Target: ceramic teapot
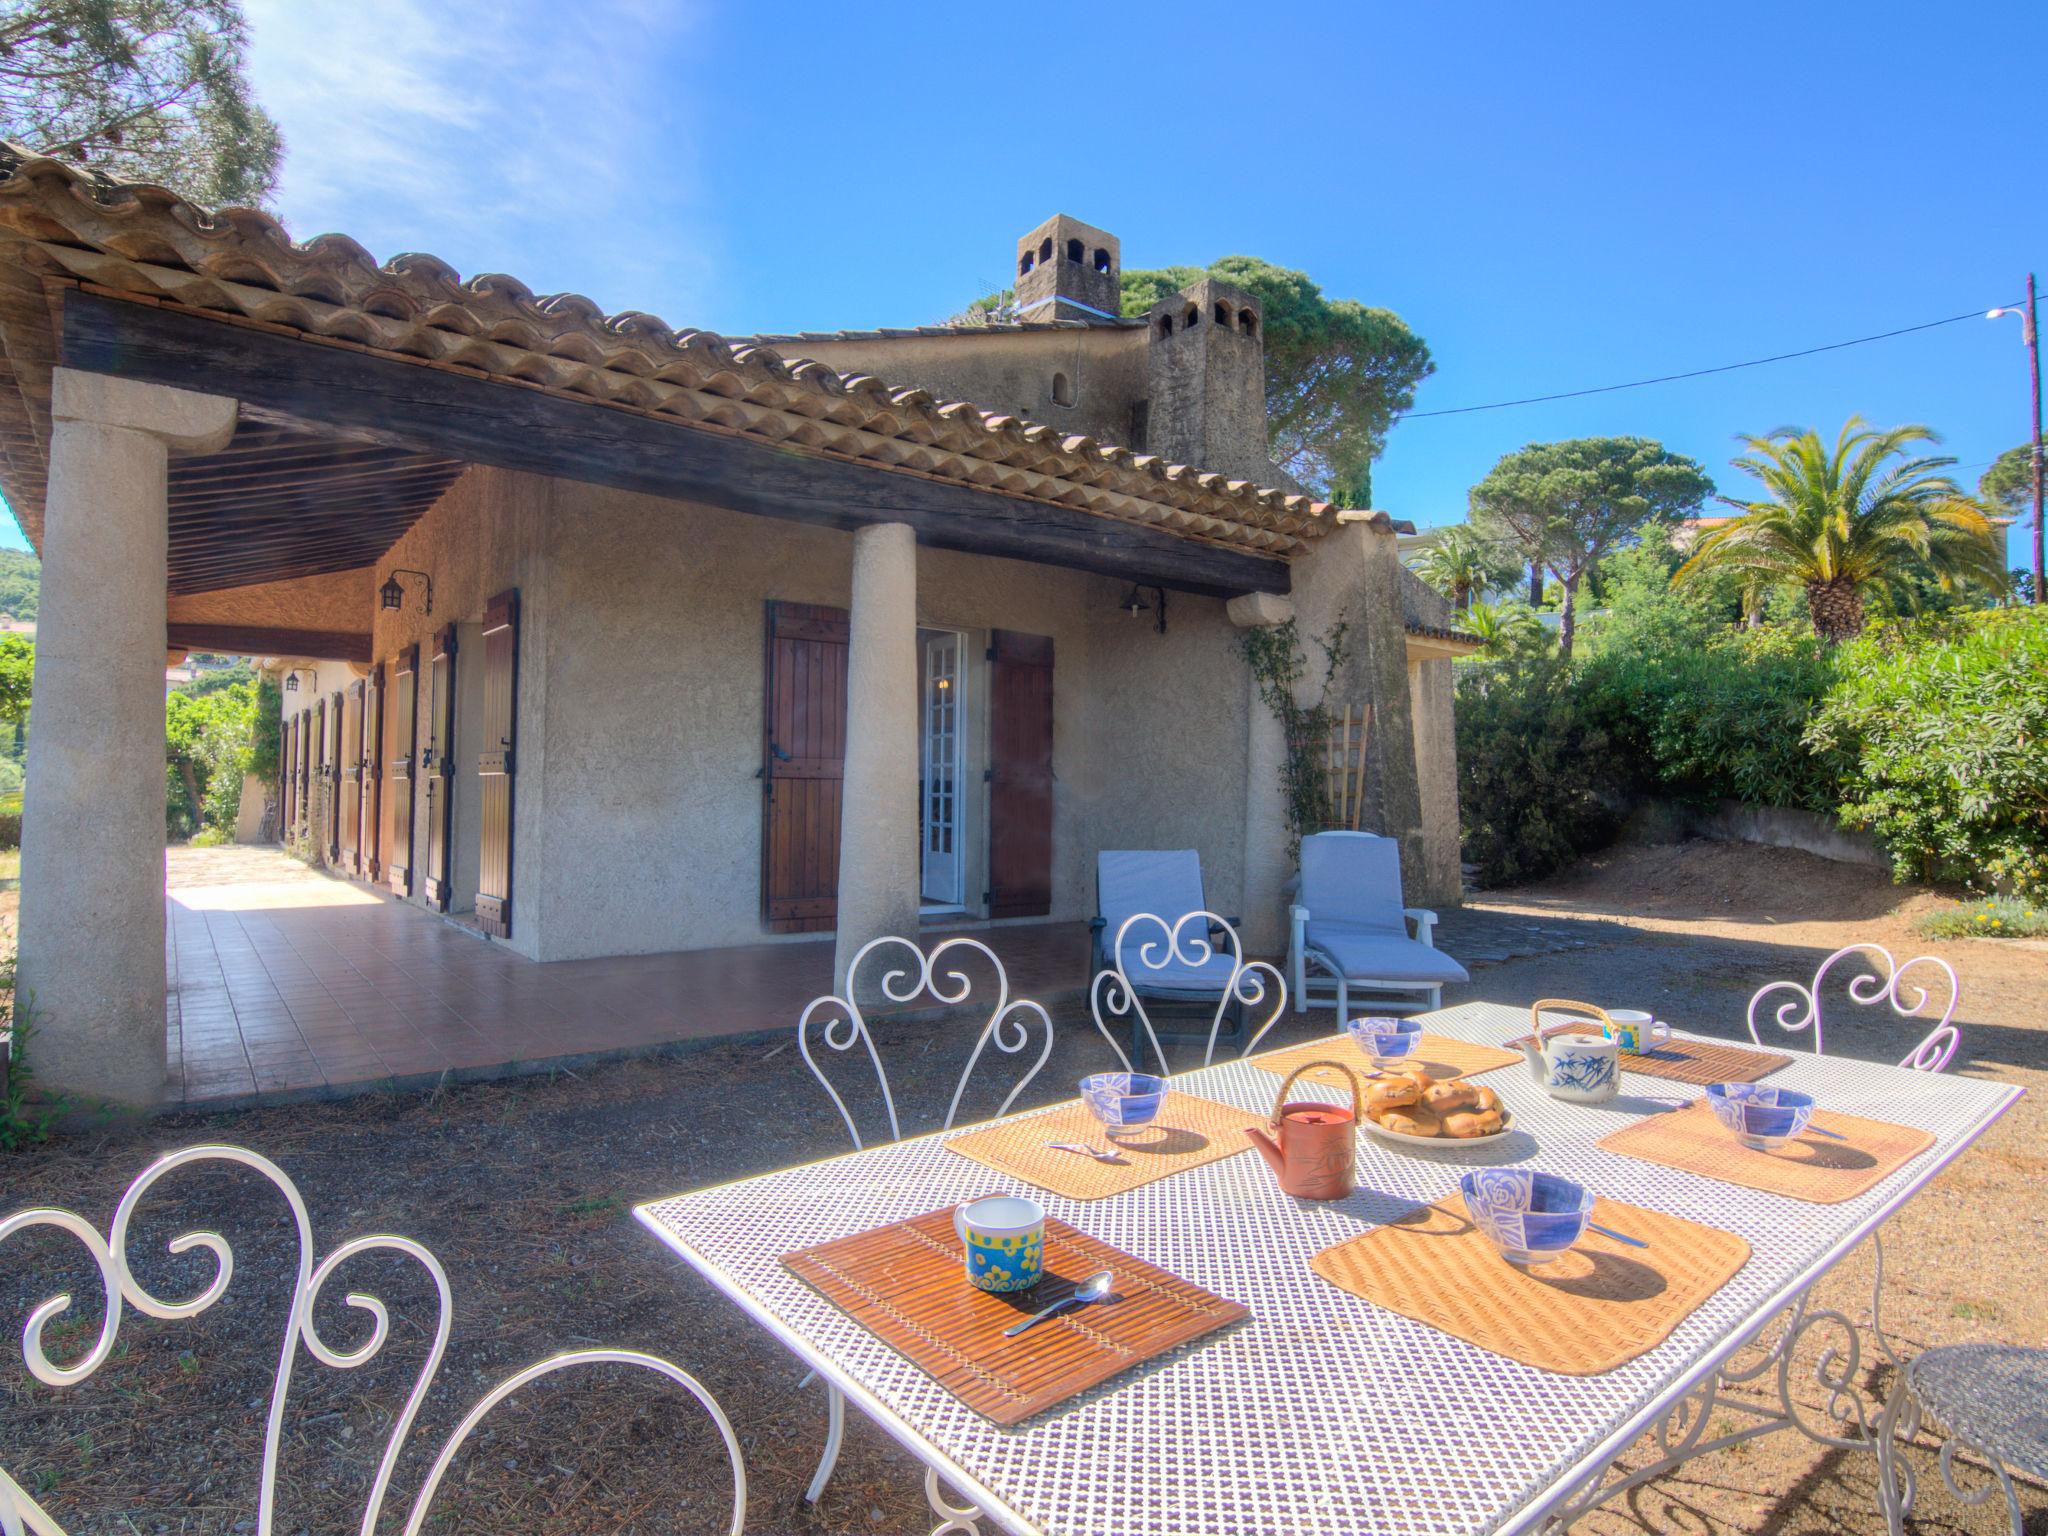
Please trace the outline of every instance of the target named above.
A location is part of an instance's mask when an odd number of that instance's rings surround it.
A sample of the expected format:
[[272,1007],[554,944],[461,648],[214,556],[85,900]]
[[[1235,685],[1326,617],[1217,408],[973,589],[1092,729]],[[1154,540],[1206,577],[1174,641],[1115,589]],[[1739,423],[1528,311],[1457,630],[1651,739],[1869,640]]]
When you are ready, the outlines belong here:
[[[1355,1134],[1363,1112],[1361,1084],[1354,1070],[1340,1062],[1307,1062],[1290,1073],[1280,1086],[1272,1117],[1266,1127],[1246,1127],[1246,1136],[1274,1170],[1284,1193],[1307,1200],[1336,1200],[1348,1196],[1355,1188]],[[1288,1105],[1287,1093],[1299,1077],[1322,1067],[1341,1072],[1351,1085],[1352,1109],[1316,1102]]]
[[1620,1046],[1614,1039],[1565,1031],[1544,1035],[1541,1015],[1547,1010],[1566,1011],[1581,1020],[1608,1026],[1612,1025],[1603,1008],[1566,999],[1543,999],[1531,1006],[1531,1034],[1520,1041],[1532,1077],[1548,1094],[1562,1101],[1591,1104],[1609,1101],[1618,1094]]

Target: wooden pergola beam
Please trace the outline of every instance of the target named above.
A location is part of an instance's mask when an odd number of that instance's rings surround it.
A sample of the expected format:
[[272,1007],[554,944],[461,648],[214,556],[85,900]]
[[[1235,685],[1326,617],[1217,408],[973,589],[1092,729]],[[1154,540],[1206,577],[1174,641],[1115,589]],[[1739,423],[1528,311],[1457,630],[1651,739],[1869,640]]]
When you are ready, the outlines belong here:
[[72,290],[63,299],[63,366],[233,397],[248,415],[308,430],[340,433],[406,450],[846,530],[886,523],[908,523],[927,546],[1086,570],[1125,581],[1216,597],[1290,590],[1287,562],[1065,507],[616,409],[420,363],[406,362],[177,310]]

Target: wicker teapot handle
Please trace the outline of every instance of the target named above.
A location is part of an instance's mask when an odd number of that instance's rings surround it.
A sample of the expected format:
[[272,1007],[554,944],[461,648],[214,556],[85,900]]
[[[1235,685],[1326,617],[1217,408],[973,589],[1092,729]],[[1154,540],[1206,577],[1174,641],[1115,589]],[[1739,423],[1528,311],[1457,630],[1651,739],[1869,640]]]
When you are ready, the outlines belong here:
[[1613,1022],[1607,1011],[1597,1005],[1575,1000],[1559,998],[1540,999],[1530,1005],[1531,1033],[1540,1044],[1544,1036],[1541,1013],[1551,1010],[1568,1010],[1596,1019],[1605,1030],[1612,1032]]
[[1327,1067],[1342,1073],[1351,1085],[1354,1118],[1360,1121],[1364,1119],[1362,1088],[1356,1072],[1349,1065],[1334,1061],[1315,1061],[1302,1064],[1289,1073],[1280,1086],[1270,1121],[1272,1128],[1277,1131],[1285,1109],[1288,1091],[1300,1077],[1319,1068]]

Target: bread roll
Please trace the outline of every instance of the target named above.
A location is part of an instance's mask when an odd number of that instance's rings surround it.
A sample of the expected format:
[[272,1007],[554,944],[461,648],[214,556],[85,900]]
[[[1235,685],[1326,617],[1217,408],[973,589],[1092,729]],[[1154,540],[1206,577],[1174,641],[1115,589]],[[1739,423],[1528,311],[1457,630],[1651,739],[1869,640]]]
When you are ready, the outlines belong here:
[[1430,1108],[1440,1114],[1473,1107],[1478,1103],[1478,1092],[1474,1085],[1462,1080],[1454,1080],[1435,1084],[1427,1089],[1423,1096],[1423,1102]]
[[1480,1111],[1500,1111],[1501,1103],[1498,1095],[1493,1089],[1479,1085],[1474,1085],[1476,1100],[1472,1107]]
[[1419,1105],[1387,1108],[1375,1117],[1377,1123],[1385,1129],[1401,1134],[1424,1137],[1436,1137],[1442,1133],[1442,1125],[1438,1117]]
[[1415,1104],[1421,1096],[1421,1090],[1407,1077],[1396,1076],[1372,1081],[1366,1085],[1366,1104],[1372,1110],[1402,1107]]
[[1452,1113],[1443,1118],[1443,1130],[1451,1137],[1466,1139],[1493,1134],[1502,1129],[1503,1121],[1498,1111],[1467,1110]]

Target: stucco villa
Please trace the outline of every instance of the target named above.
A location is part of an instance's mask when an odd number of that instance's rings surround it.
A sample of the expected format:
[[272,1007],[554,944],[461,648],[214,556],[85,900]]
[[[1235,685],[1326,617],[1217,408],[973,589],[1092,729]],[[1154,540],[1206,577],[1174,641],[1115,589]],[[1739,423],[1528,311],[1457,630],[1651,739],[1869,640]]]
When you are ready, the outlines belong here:
[[681,329],[408,254],[382,266],[338,234],[299,245],[257,211],[204,212],[171,195],[11,152],[0,159],[0,485],[45,564],[25,817],[19,984],[36,999],[40,1079],[97,1097],[153,1102],[166,1078],[163,666],[167,650],[257,656],[287,684],[281,835],[376,896],[383,919],[435,930],[454,921],[538,973],[603,957],[832,944],[840,961],[874,935],[989,924],[1002,936],[1093,915],[1095,854],[1105,848],[1197,848],[1213,908],[1244,917],[1251,948],[1278,951],[1289,867],[1279,773],[1284,747],[1239,649],[1242,628],[1297,619],[1306,638],[1349,627],[1333,698],[1367,718],[1352,821],[1402,838],[1411,901],[1457,899],[1449,658],[1467,644],[1397,558],[1391,518],[1319,503],[1266,459],[1260,307],[1250,295],[1206,281],[1132,320],[1117,316],[1119,245],[1104,231],[1056,217],[1016,243],[1019,319],[992,325],[739,338]]

